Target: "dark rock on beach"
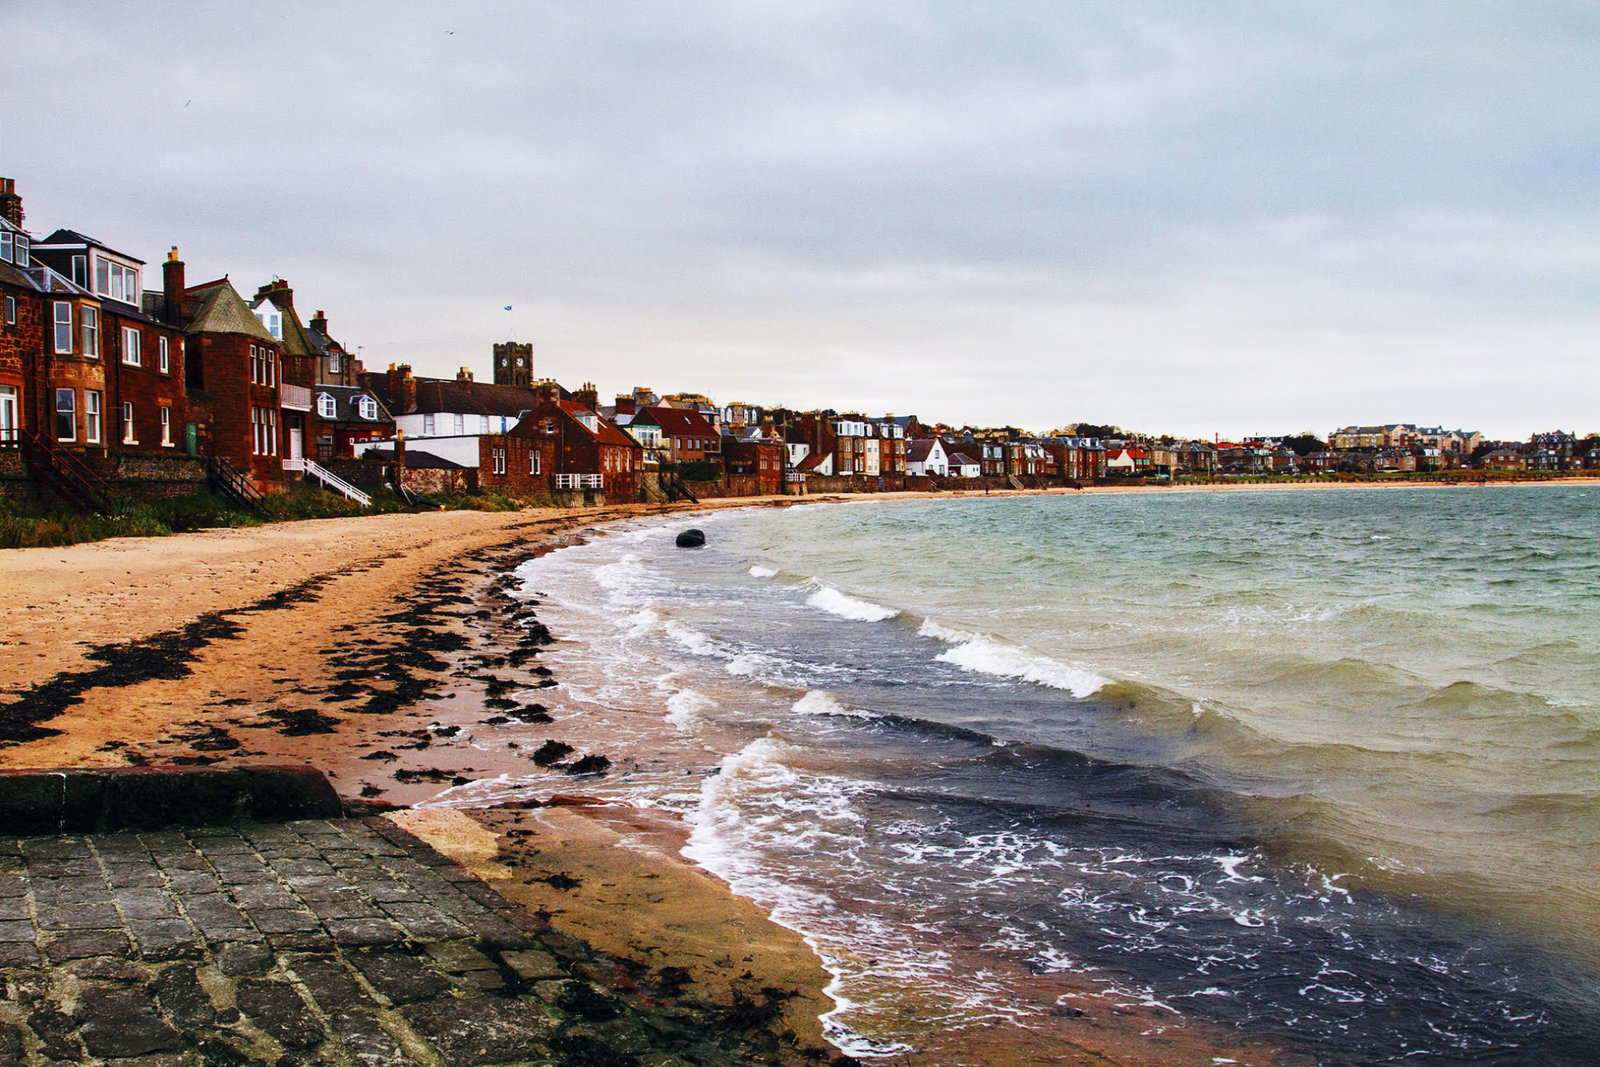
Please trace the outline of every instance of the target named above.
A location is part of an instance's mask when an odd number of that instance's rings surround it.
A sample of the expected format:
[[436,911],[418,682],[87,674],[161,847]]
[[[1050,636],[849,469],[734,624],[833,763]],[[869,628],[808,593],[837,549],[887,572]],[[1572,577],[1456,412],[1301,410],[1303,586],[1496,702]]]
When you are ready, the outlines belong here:
[[676,537],[675,543],[678,548],[692,548],[703,547],[706,541],[704,532],[697,528],[692,528],[681,531]]

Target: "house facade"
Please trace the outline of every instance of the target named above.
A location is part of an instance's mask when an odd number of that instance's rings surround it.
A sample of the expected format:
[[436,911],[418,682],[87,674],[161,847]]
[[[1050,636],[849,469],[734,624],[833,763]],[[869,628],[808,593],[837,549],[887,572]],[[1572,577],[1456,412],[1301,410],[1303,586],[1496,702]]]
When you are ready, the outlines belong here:
[[486,491],[502,491],[522,496],[559,496],[581,493],[583,500],[616,504],[636,502],[640,491],[638,475],[642,467],[643,447],[593,411],[572,400],[563,400],[555,382],[534,387],[538,395],[535,404],[505,433],[480,435],[479,486]]

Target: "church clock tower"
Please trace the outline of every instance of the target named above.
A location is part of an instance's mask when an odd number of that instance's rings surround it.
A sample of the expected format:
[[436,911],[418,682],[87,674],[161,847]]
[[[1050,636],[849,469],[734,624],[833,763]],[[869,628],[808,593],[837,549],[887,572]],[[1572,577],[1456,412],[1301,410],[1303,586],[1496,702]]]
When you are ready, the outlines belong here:
[[498,385],[531,386],[533,380],[531,344],[510,341],[493,345],[493,382]]

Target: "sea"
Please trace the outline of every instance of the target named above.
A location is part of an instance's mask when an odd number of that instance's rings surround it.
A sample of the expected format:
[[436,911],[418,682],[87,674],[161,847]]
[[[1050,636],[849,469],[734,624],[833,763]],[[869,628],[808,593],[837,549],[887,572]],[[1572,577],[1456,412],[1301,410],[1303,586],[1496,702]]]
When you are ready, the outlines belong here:
[[[589,731],[614,768],[583,791],[676,813],[692,828],[684,853],[809,939],[832,974],[829,1037],[856,1057],[901,1056],[926,1048],[930,1034],[975,1027],[1048,1028],[1097,1003],[1202,1023],[1217,1033],[1333,1063],[1600,1063],[1600,487],[1558,486],[1090,494],[824,503],[638,519],[520,566],[521,590],[560,639],[545,658],[561,685],[541,693],[562,730]],[[473,785],[480,802],[547,787],[510,778]],[[693,525],[707,534],[704,549],[675,548],[675,534]]]

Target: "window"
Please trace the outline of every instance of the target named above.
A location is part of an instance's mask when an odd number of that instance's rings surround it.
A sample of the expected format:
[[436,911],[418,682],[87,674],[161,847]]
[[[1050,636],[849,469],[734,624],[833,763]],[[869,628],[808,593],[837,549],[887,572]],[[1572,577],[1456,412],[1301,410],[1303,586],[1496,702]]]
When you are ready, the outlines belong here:
[[328,369],[330,374],[339,374],[341,365],[340,355],[337,350],[330,350],[328,357]]
[[122,403],[122,444],[138,444],[134,420],[134,405],[131,401]]
[[[137,305],[139,298],[138,272],[134,268],[115,263],[103,258],[95,257],[95,282],[94,291],[99,295],[121,302]],[[78,257],[74,257],[73,267],[74,281],[85,284],[77,278],[79,270]]]
[[324,393],[319,393],[317,397],[317,413],[320,418],[331,419],[336,416],[336,402],[331,395]]
[[423,414],[423,435],[430,436],[435,433],[435,416],[431,414]]
[[12,231],[0,227],[0,261],[11,262],[14,256]]
[[360,417],[367,420],[376,420],[378,416],[378,405],[374,399],[365,395],[358,397],[357,403]]
[[79,286],[88,286],[87,255],[73,255],[71,261],[71,267],[72,281]]
[[7,295],[5,299],[5,320],[8,325],[15,326],[17,323],[17,309],[15,296],[11,295]]
[[502,475],[506,473],[506,449],[502,448],[494,448],[491,450],[492,458],[492,473]]
[[123,326],[122,331],[122,362],[127,365],[136,367],[142,366],[141,341],[141,335],[135,327]]
[[485,415],[480,417],[481,419],[481,433],[487,434],[491,432],[490,423],[490,417]]
[[54,317],[55,331],[54,346],[56,354],[69,354],[73,351],[72,306],[70,302],[64,301],[57,301],[54,305]]
[[171,372],[170,362],[169,339],[163,336],[158,339],[158,369],[160,373],[166,374]]
[[454,417],[454,433],[462,436],[465,432],[465,422],[464,415],[456,414]]
[[264,384],[270,386],[276,386],[276,350],[269,347],[264,346],[262,352],[265,376]]
[[165,447],[172,447],[174,443],[172,431],[172,415],[171,408],[167,406],[160,406],[159,411],[159,416],[161,439],[161,444]]
[[529,464],[529,475],[540,475],[540,468],[541,456],[539,450],[535,449],[530,451]]
[[56,416],[55,427],[56,436],[59,441],[68,442],[76,440],[76,392],[71,389],[57,389],[55,405]]
[[252,417],[253,443],[252,452],[256,455],[276,455],[278,451],[277,436],[277,413],[275,409],[253,407],[251,411]]
[[100,330],[99,309],[85,304],[81,310],[81,320],[83,343],[83,355],[88,358],[99,358],[99,334]]
[[102,392],[95,390],[85,390],[85,439],[87,443],[96,444],[103,442]]
[[30,239],[26,234],[17,233],[14,237],[14,256],[13,261],[17,267],[26,268],[30,266]]

